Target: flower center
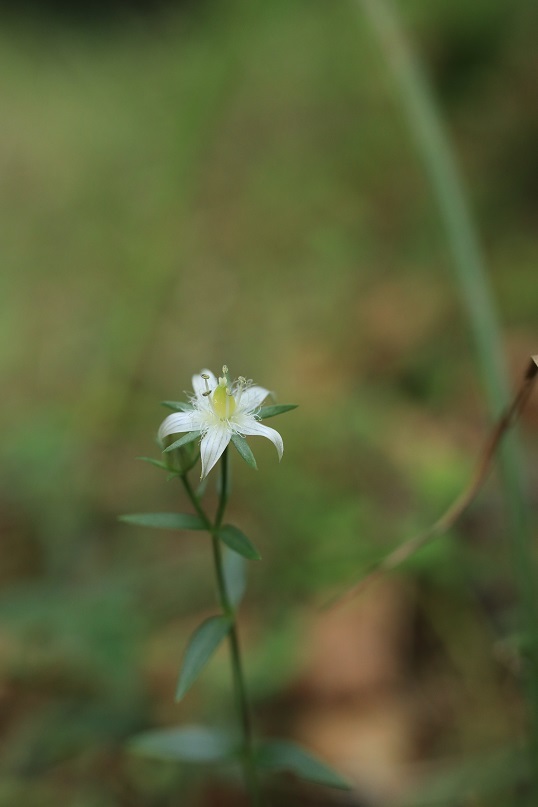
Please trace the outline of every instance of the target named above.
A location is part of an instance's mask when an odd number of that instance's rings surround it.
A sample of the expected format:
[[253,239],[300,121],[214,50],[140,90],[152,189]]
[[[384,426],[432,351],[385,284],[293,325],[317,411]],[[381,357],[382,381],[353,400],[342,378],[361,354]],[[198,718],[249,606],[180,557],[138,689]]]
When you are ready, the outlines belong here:
[[231,391],[228,387],[226,378],[219,378],[219,382],[212,394],[211,402],[215,414],[222,420],[230,418],[236,410],[236,401]]

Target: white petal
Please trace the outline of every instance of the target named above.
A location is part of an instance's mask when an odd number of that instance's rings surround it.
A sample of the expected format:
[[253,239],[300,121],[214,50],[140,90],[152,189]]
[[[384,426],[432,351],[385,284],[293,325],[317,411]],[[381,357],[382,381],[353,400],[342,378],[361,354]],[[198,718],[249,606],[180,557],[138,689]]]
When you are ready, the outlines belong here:
[[276,448],[280,459],[282,458],[283,450],[283,442],[279,433],[274,429],[265,425],[253,420],[245,425],[241,424],[240,429],[242,434],[247,435],[260,435],[265,437],[272,441]]
[[195,430],[199,427],[196,424],[198,420],[196,416],[197,413],[185,412],[170,414],[163,422],[159,429],[158,436],[161,441],[168,435]]
[[201,374],[210,376],[207,380],[210,389],[213,390],[217,385],[217,380],[212,372],[207,369],[203,369],[200,374],[193,375],[192,382],[193,390],[199,399],[207,389],[206,385],[206,381]]
[[224,425],[221,425],[210,428],[202,439],[200,448],[202,464],[202,470],[201,479],[207,475],[217,462],[230,442],[232,431]]
[[242,411],[252,411],[258,408],[265,399],[270,393],[270,391],[259,386],[253,386],[244,390],[241,394],[240,402],[239,406]]

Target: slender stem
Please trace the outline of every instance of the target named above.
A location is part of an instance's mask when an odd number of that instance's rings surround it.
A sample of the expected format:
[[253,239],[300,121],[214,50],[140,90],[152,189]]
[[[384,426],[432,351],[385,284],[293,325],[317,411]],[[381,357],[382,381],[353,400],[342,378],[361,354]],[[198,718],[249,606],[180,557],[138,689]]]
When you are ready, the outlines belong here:
[[261,807],[262,803],[254,755],[252,725],[240,650],[235,611],[231,603],[226,586],[220,540],[218,532],[223,520],[229,493],[228,452],[226,448],[221,460],[221,486],[218,505],[214,523],[212,524],[201,505],[200,501],[192,487],[186,474],[181,477],[185,489],[197,513],[203,521],[212,538],[212,546],[219,602],[225,615],[229,617],[232,624],[228,635],[235,696],[243,738],[242,759],[245,779],[253,807]]
[[[452,263],[473,336],[490,412],[495,420],[508,401],[506,374],[502,359],[502,347],[495,307],[479,239],[468,204],[463,181],[442,119],[422,68],[410,44],[391,0],[359,0],[377,35],[384,55],[399,88],[401,100],[419,152],[428,173],[444,226],[453,258]],[[538,796],[538,601],[534,579],[535,567],[530,545],[530,534],[523,469],[517,437],[513,434],[506,437],[500,452],[501,470],[513,544],[514,568],[520,594],[522,629],[531,637],[531,650],[525,683],[530,707],[531,769],[534,773],[534,799]]]

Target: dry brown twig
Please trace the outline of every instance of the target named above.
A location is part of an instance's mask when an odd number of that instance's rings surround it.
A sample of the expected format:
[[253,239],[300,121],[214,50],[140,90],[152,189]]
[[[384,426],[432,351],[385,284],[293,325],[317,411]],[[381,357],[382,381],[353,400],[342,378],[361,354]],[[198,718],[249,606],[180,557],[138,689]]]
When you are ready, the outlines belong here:
[[366,587],[383,574],[394,569],[425,545],[448,530],[455,524],[477,495],[490,472],[497,449],[505,433],[513,426],[524,410],[538,375],[538,354],[531,357],[521,384],[511,403],[492,429],[479,456],[474,473],[468,485],[437,521],[426,530],[406,541],[378,563],[369,573],[350,589],[332,599],[324,608],[330,608],[341,605],[364,591]]

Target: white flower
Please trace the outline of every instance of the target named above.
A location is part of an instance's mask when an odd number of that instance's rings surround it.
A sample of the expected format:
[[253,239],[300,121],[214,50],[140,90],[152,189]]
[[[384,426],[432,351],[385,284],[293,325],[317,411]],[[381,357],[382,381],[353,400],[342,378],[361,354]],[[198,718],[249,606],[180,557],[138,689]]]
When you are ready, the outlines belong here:
[[161,443],[166,436],[184,432],[201,431],[200,449],[202,465],[201,479],[206,476],[217,462],[235,434],[242,436],[259,435],[266,437],[273,442],[281,459],[283,452],[283,442],[279,432],[260,423],[257,414],[263,401],[269,395],[269,391],[259,386],[255,386],[241,377],[231,385],[227,379],[228,369],[223,366],[223,376],[217,379],[211,371],[205,370],[192,378],[194,394],[190,398],[191,410],[171,414],[162,423],[159,430],[159,438]]

